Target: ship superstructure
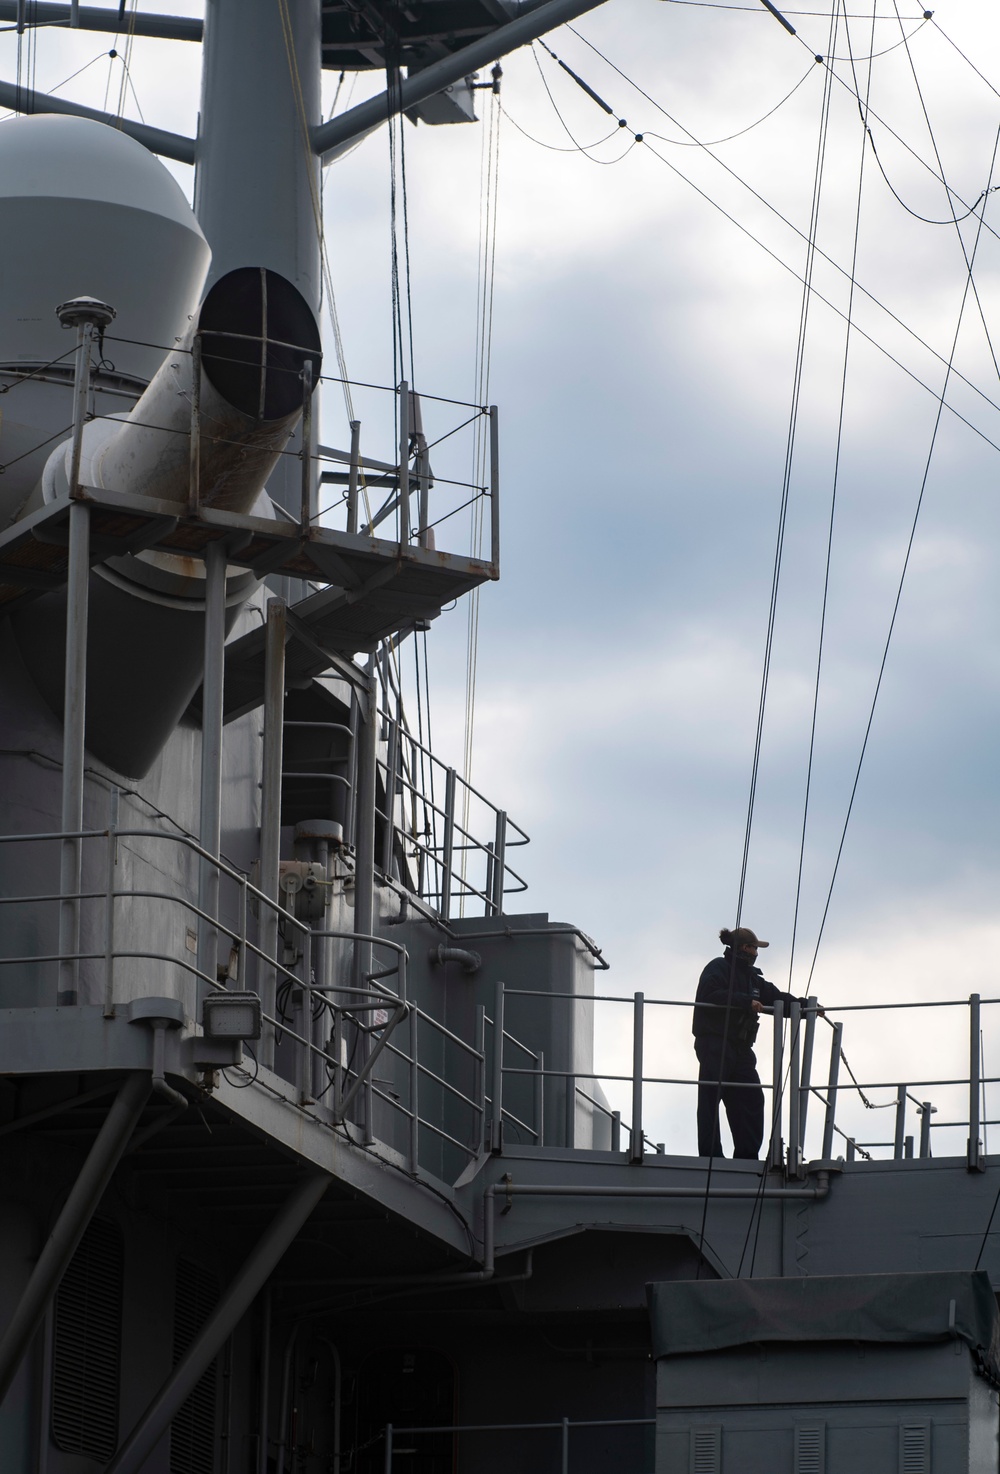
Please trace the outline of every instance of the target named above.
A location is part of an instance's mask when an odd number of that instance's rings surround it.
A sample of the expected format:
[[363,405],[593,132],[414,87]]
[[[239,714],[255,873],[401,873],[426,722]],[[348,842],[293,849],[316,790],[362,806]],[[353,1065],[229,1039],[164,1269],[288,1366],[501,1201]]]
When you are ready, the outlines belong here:
[[[210,0],[202,23],[138,14],[134,24],[205,48],[198,138],[99,117],[18,88],[19,118],[0,135],[0,250],[10,267],[0,321],[5,475],[0,490],[0,904],[0,1139],[4,1188],[0,1440],[4,1473],[210,1474],[528,1469],[928,1471],[997,1469],[994,1183],[981,1143],[980,998],[969,1000],[968,1148],[962,1158],[930,1156],[931,1104],[920,1099],[919,1143],[909,1136],[903,1087],[891,1160],[866,1160],[837,1124],[841,1029],[809,1004],[773,1016],[772,1126],[765,1164],[681,1158],[646,1140],[645,1091],[661,1074],[645,1042],[659,1001],[605,987],[602,950],[578,925],[515,909],[524,830],[414,737],[401,712],[395,650],[451,602],[500,574],[500,427],[493,405],[436,405],[405,381],[390,387],[391,445],[322,446],[312,406],[321,375],[318,182],[323,161],[401,108],[438,124],[471,116],[475,70],[587,7],[586,0],[336,7],[314,0]],[[483,527],[482,551],[450,550],[432,515],[431,489],[446,483],[436,441],[467,418],[481,438],[483,483],[460,486]],[[594,1008],[609,994],[630,1012],[629,1117],[611,1108],[594,1067]],[[323,123],[317,106],[322,67],[396,69],[390,93]],[[195,210],[152,155],[196,162]],[[107,26],[108,13],[76,4],[33,7],[82,26]],[[824,1112],[821,1156],[804,1158],[809,1109]],[[320,513],[320,488],[342,491],[339,520]]]

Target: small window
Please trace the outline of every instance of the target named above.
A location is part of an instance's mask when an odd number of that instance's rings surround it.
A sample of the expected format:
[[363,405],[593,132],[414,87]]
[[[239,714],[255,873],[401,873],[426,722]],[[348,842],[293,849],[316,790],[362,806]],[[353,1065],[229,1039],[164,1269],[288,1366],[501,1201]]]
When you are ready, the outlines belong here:
[[708,1426],[691,1428],[691,1474],[721,1474],[721,1426]]
[[[169,1474],[213,1474],[215,1463],[216,1364],[213,1360],[171,1423]],[[219,1286],[216,1276],[201,1266],[180,1258],[177,1263],[174,1306],[173,1365],[177,1365],[193,1342],[218,1302]]]
[[900,1449],[899,1466],[900,1474],[930,1474],[930,1427],[928,1423],[901,1424],[900,1431]]
[[795,1429],[795,1459],[794,1468],[795,1474],[825,1474],[825,1423],[808,1425],[797,1425]]
[[60,1450],[106,1461],[115,1453],[118,1440],[119,1389],[124,1252],[121,1230],[110,1220],[92,1219],[60,1283],[54,1306],[51,1422],[53,1441]]

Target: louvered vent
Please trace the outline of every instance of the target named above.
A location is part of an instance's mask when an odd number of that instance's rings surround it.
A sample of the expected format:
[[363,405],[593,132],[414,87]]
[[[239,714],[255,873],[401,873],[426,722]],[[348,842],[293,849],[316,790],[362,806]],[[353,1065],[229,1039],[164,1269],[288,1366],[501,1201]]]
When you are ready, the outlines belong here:
[[900,1431],[900,1474],[930,1474],[930,1428],[928,1424],[903,1424]]
[[721,1474],[721,1428],[716,1426],[691,1429],[691,1474]]
[[67,1269],[55,1298],[53,1350],[51,1423],[53,1440],[59,1449],[105,1461],[112,1456],[117,1448],[119,1379],[122,1312],[123,1244],[120,1228],[110,1221],[95,1218],[89,1225]]
[[[170,1442],[170,1474],[213,1474],[214,1466],[216,1383],[216,1365],[214,1361],[204,1374],[172,1422]],[[185,1259],[179,1259],[177,1263],[174,1312],[173,1361],[176,1366],[217,1304],[219,1296],[218,1280],[211,1272]]]
[[800,1425],[795,1427],[795,1459],[794,1468],[795,1474],[824,1474],[825,1466],[825,1424],[808,1426]]

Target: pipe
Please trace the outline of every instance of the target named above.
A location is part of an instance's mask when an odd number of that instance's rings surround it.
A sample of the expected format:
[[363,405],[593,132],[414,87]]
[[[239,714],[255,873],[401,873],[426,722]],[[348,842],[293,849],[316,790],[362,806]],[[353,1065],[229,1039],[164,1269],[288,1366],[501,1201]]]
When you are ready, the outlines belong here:
[[276,273],[259,267],[243,267],[228,273],[213,284],[182,343],[168,356],[125,421],[93,433],[88,484],[186,504],[188,494],[193,345],[196,334],[201,338],[199,505],[240,512],[250,511],[300,418],[303,406],[301,371],[308,363],[316,383],[322,362],[316,319],[296,287]]
[[340,146],[399,112],[405,112],[477,70],[551,30],[597,7],[604,0],[548,0],[515,19],[448,56],[411,75],[394,87],[391,95],[385,92],[312,129],[312,148],[324,161]]
[[289,1395],[291,1379],[291,1370],[300,1323],[296,1322],[291,1329],[283,1358],[281,1396],[279,1407],[279,1420],[277,1449],[275,1463],[276,1474],[285,1474],[285,1456],[287,1441],[289,1410]]
[[[272,271],[246,266],[221,277],[208,294],[185,341],[169,355],[126,420],[95,419],[84,428],[80,474],[83,488],[157,499],[163,516],[187,516],[194,479],[199,507],[243,514],[253,510],[302,412],[302,365],[311,361],[317,379],[321,354],[316,318],[296,288]],[[109,659],[91,660],[87,683],[87,748],[116,772],[144,777],[195,695],[203,676],[206,584],[200,557],[148,551],[106,559],[90,577],[89,632],[91,649],[109,652]],[[64,709],[63,666],[67,618],[67,591],[60,589],[35,600],[13,623],[22,658],[46,702],[59,717]],[[50,455],[29,510],[68,495],[71,474],[69,441]],[[226,569],[225,620],[227,633],[258,582],[250,570]],[[192,476],[192,401],[196,333],[202,349],[198,394],[196,478]]]
[[103,1195],[150,1094],[150,1076],[143,1071],[128,1075],[110,1108],[54,1226],[49,1235],[0,1344],[0,1402],[5,1398],[56,1290]]
[[263,1291],[261,1339],[258,1449],[256,1474],[268,1474],[268,1407],[270,1376],[270,1344],[272,1313],[272,1290],[269,1284]]
[[[577,1197],[668,1198],[705,1200],[705,1187],[649,1186],[629,1187],[558,1184],[520,1184],[512,1182],[504,1182],[487,1188],[487,1197],[498,1192],[528,1196],[563,1197]],[[828,1197],[830,1189],[830,1171],[824,1168],[816,1173],[817,1187],[767,1189],[767,1187],[739,1188],[710,1187],[708,1194],[711,1198],[746,1200],[750,1199],[809,1200],[818,1201]]]
[[72,102],[67,99],[0,81],[0,107],[24,114],[55,113],[87,118],[119,129],[156,154],[187,164],[195,164],[195,140],[185,136]]
[[[32,0],[32,26],[64,24],[68,17],[71,25],[87,30],[117,34],[123,29],[118,7],[80,5],[77,0],[70,0],[69,4],[53,3],[49,0]],[[128,15],[127,27],[130,35],[195,42],[202,40],[203,25],[201,19],[159,14],[147,14],[137,11]],[[0,0],[0,20],[7,21],[15,20],[24,0]],[[121,121],[113,116],[112,123]]]
[[165,1078],[165,1037],[167,1028],[176,1027],[175,1021],[161,1018],[150,1020],[153,1033],[152,1060],[152,1073],[151,1084],[153,1092],[167,1100],[179,1110],[186,1110],[189,1103],[184,1095],[169,1085]]
[[449,963],[459,963],[465,972],[471,974],[477,972],[482,966],[482,956],[477,952],[458,947],[449,946],[443,943],[429,949],[428,956],[431,965],[445,965]]
[[316,1172],[305,1178],[286,1201],[247,1258],[211,1316],[164,1383],[106,1469],[106,1474],[138,1474],[163,1433],[259,1292],[263,1284],[323,1196],[331,1180],[327,1174]]

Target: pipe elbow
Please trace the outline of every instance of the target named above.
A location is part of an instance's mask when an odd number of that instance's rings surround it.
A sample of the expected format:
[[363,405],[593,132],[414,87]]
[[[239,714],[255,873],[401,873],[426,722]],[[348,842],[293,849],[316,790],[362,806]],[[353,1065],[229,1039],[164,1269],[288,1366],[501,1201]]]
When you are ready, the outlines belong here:
[[461,948],[446,945],[442,943],[430,949],[428,954],[431,965],[445,965],[452,962],[460,964],[467,974],[473,974],[482,968],[482,959],[479,953]]

